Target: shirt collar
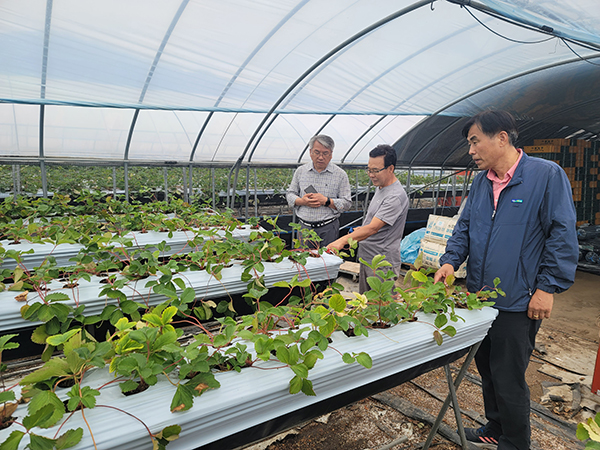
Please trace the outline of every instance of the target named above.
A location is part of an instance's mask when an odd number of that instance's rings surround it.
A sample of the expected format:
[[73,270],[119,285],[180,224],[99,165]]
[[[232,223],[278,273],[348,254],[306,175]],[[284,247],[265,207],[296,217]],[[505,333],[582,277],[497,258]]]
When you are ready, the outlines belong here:
[[[327,171],[332,172],[331,167],[331,161],[327,166],[321,173],[325,171]],[[313,161],[310,162],[310,167],[309,169],[314,171],[318,173],[315,168],[314,165]]]
[[492,169],[488,170],[487,178],[493,182],[499,183],[503,183],[508,184],[512,178],[517,167],[523,155],[523,151],[521,149],[517,149],[519,155],[517,160],[514,164],[506,173],[503,180],[500,180],[496,173]]

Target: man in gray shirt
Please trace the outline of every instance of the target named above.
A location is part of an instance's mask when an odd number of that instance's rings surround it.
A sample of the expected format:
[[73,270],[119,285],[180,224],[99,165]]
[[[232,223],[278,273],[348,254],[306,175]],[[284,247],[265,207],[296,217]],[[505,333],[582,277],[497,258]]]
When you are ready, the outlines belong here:
[[[288,205],[295,209],[301,227],[313,229],[322,240],[320,245],[325,246],[339,237],[339,219],[341,212],[350,208],[351,204],[351,193],[349,181],[346,172],[331,162],[334,146],[334,142],[331,137],[324,135],[316,135],[311,138],[309,143],[311,162],[299,167],[295,172],[291,183],[286,194]],[[312,248],[318,248],[318,243],[308,243]]]
[[[346,246],[350,237],[359,243],[358,257],[370,263],[375,255],[381,254],[386,256],[386,260],[392,264],[392,270],[399,275],[401,265],[400,252],[400,242],[403,235],[409,204],[407,194],[394,173],[396,161],[396,152],[391,146],[382,144],[374,148],[369,154],[369,161],[367,171],[372,182],[376,187],[376,191],[369,205],[367,213],[363,221],[363,226],[355,228],[353,232],[331,243],[327,248],[340,250]],[[367,277],[373,276],[373,271],[361,263],[359,278],[359,292],[363,293],[370,289],[367,283]]]

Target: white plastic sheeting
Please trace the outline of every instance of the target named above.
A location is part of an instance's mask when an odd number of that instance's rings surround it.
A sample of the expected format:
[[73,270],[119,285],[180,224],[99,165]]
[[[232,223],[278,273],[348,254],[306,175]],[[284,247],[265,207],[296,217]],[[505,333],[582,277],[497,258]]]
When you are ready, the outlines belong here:
[[[238,159],[260,163],[296,163],[308,139],[322,128],[338,142],[333,162],[365,163],[368,150],[378,143],[394,143],[423,117],[444,113],[453,103],[468,102],[472,95],[527,73],[592,57],[599,64],[600,12],[596,0],[485,0],[477,1],[357,0],[291,0],[252,2],[241,0],[166,0],[159,2],[104,0],[5,0],[0,5],[0,103],[0,157],[5,162],[23,157],[125,161],[232,162]],[[475,110],[495,105],[491,102],[473,104]],[[495,17],[477,9],[488,9]]]
[[[479,311],[460,310],[459,315],[466,320],[455,323],[457,334],[453,337],[445,337],[442,345],[438,347],[432,336],[434,315],[419,314],[419,322],[401,324],[385,330],[370,330],[369,337],[346,337],[342,332],[335,332],[330,347],[309,373],[317,396],[290,395],[288,391],[293,372],[278,361],[257,362],[256,367],[270,370],[247,368],[238,373],[233,371],[218,373],[215,378],[222,384],[219,389],[208,391],[194,401],[194,405],[189,411],[170,413],[169,406],[175,390],[173,385],[164,380],[145,391],[132,397],[125,397],[116,384],[105,386],[112,377],[104,370],[91,370],[84,383],[93,387],[103,386],[96,405],[110,405],[121,409],[140,419],[155,433],[170,425],[178,424],[183,428],[179,438],[168,445],[169,450],[194,449],[300,409],[385,378],[468,347],[483,339],[497,314],[495,309],[485,308]],[[135,419],[107,408],[97,407],[84,413],[92,428],[97,446],[102,449],[125,448],[129,450],[152,449],[152,444],[144,427]],[[84,438],[73,450],[90,448],[93,444],[85,423],[80,413],[76,412],[67,422],[62,430],[80,427],[84,429]],[[367,352],[373,360],[373,368],[367,369],[357,364],[346,365],[342,362],[341,353]],[[20,405],[15,414],[20,421],[26,413],[26,405]],[[0,442],[11,432],[13,428],[0,431]],[[41,434],[54,435],[55,427],[48,430],[35,430]],[[67,396],[65,389],[56,392],[60,396]],[[26,436],[18,448],[25,448]]]

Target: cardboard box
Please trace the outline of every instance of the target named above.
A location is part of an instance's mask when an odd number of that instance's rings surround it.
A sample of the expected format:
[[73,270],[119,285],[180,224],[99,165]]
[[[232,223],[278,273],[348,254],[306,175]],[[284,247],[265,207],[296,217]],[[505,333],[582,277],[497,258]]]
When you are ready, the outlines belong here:
[[527,154],[540,153],[560,153],[561,149],[560,150],[560,146],[550,145],[536,145],[532,146],[524,146],[523,149]]
[[570,144],[570,140],[564,139],[556,138],[554,139],[535,139],[534,141],[534,145],[537,146],[547,145],[558,146],[558,147],[563,146],[569,146]]
[[432,242],[434,242],[445,245],[447,241],[451,236],[457,221],[457,218],[447,217],[446,216],[430,215],[428,219],[427,227],[423,239]]
[[[439,262],[439,258],[445,253],[446,243],[442,244],[425,240],[421,240],[421,252],[423,256],[423,266],[431,268],[439,269],[440,265]],[[453,275],[458,278],[466,278],[466,260]]]
[[[458,218],[434,215],[429,215],[428,222],[425,234],[421,242],[420,252],[423,257],[423,266],[425,267],[438,269],[440,267],[439,263],[439,259],[445,252],[447,241],[451,236]],[[466,277],[466,260],[455,274],[456,278],[462,278]]]

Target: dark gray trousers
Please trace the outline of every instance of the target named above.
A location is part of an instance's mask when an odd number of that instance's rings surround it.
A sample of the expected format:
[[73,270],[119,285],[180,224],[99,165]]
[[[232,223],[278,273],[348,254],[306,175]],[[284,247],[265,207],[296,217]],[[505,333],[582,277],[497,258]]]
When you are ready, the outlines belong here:
[[305,225],[299,220],[300,227],[306,229],[311,229],[316,232],[318,236],[323,240],[318,243],[309,240],[304,243],[310,248],[315,249],[321,247],[326,247],[330,243],[338,239],[339,237],[339,218],[330,223],[321,227],[315,228],[311,228]]
[[490,428],[501,435],[497,450],[529,450],[531,434],[530,425],[530,392],[524,377],[535,343],[535,337],[542,321],[529,319],[526,312],[511,312],[499,311],[499,314],[481,345],[475,357],[477,368],[481,376],[486,417]]

